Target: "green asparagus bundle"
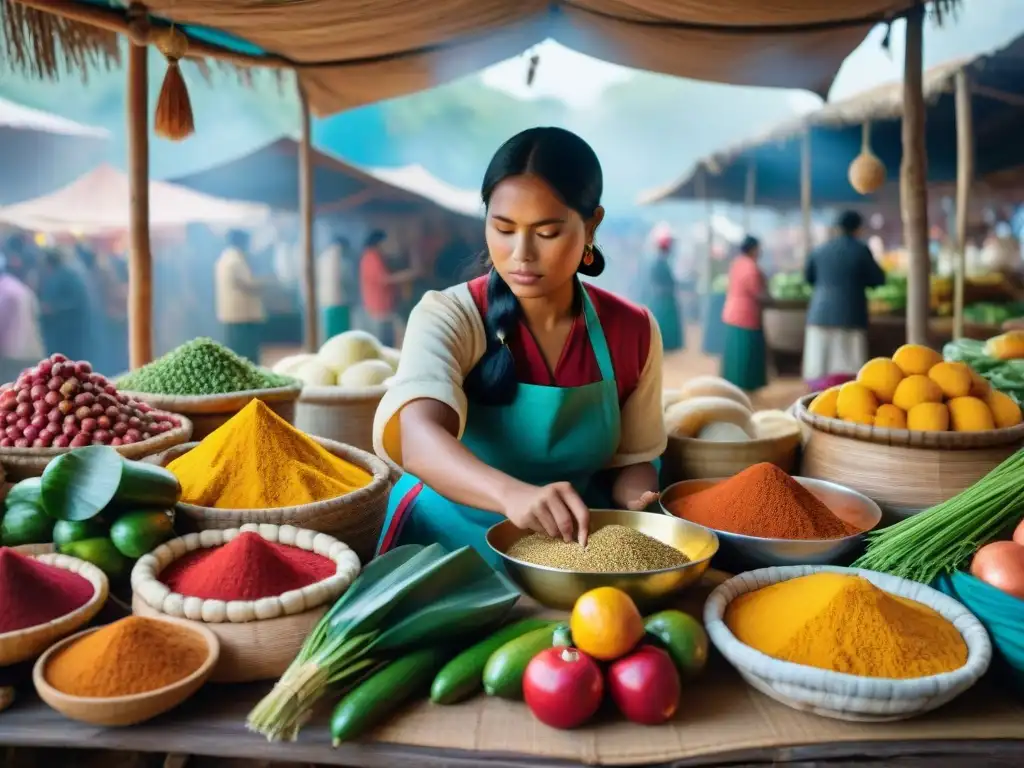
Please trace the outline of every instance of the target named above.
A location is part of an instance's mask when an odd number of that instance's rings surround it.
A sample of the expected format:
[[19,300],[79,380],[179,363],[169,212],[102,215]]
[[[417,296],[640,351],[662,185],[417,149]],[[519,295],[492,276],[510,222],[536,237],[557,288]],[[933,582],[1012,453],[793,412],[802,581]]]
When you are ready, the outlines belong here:
[[1024,516],[1024,450],[1019,450],[973,485],[952,498],[890,527],[869,533],[869,544],[865,553],[853,565],[857,567],[886,573],[928,584],[941,574],[952,572],[964,566],[978,549]]

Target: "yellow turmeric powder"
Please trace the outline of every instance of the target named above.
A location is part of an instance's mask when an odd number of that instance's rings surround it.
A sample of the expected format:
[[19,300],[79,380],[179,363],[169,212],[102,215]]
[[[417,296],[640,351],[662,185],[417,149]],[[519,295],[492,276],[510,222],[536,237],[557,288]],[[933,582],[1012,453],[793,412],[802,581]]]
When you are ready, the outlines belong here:
[[306,435],[289,424],[261,401],[254,399],[231,419],[209,435],[197,446],[168,464],[168,468],[178,479],[182,487],[182,501],[201,506],[225,509],[270,509],[311,503],[336,498],[368,485],[373,479],[368,472],[332,454]]
[[829,572],[822,572],[782,582],[742,595],[731,602],[725,614],[725,623],[741,642],[767,655],[781,660],[859,676],[906,679],[948,672],[963,666],[967,658],[967,645],[954,625],[932,609],[917,602],[889,594],[859,576]]

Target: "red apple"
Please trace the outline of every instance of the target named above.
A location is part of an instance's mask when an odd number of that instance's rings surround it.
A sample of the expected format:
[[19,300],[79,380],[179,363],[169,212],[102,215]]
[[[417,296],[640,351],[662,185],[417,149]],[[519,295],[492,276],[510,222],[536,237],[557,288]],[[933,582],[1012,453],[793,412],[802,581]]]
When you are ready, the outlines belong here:
[[663,723],[672,718],[678,707],[681,687],[678,673],[669,655],[661,649],[649,646],[643,646],[637,650],[611,664],[608,671],[608,683],[612,699],[620,711],[628,720],[642,724],[654,725]]
[[604,684],[600,668],[594,660],[579,650],[567,647],[556,647],[542,651],[530,661],[524,673],[523,688],[525,702],[535,717],[543,723],[554,728],[569,729],[581,725],[591,718],[600,706],[604,692]]

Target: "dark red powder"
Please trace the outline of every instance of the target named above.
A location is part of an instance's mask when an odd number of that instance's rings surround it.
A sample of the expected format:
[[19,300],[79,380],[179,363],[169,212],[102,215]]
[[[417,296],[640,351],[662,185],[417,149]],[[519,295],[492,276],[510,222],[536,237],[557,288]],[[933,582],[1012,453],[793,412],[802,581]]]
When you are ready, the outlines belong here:
[[87,579],[73,572],[44,563],[34,558],[22,555],[9,548],[0,548],[0,634],[19,630],[43,624],[64,616],[86,604],[94,596],[95,588]]
[[825,504],[780,468],[770,463],[759,463],[705,490],[672,502],[668,507],[674,515],[698,524],[721,531],[762,538],[813,540],[838,539],[861,532],[835,515]]
[[161,575],[161,581],[173,591],[188,596],[226,601],[239,600],[254,600],[275,596],[304,587],[327,578],[336,572],[336,565],[332,560],[307,550],[271,542],[252,532],[246,532],[239,535],[227,544],[216,548],[201,549],[187,554],[170,565]]

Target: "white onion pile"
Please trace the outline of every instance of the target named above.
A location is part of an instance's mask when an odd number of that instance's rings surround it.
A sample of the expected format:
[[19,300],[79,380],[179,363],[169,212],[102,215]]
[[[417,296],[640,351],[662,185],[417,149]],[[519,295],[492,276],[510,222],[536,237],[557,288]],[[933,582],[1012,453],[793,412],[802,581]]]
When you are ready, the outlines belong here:
[[118,392],[112,383],[94,371],[88,362],[75,362],[60,354],[54,354],[34,367],[23,371],[14,384],[0,389],[0,448],[75,448],[96,444],[116,446],[133,444],[162,434],[180,426],[177,418]]

